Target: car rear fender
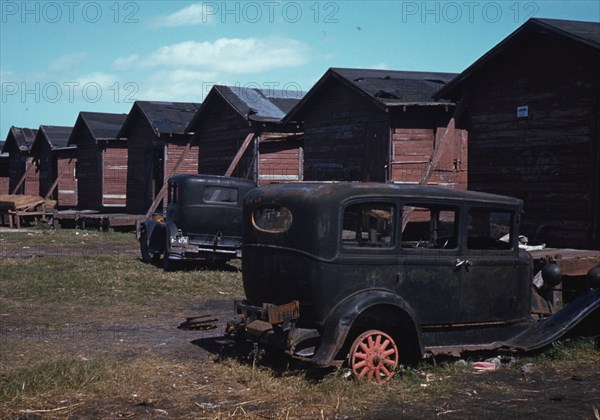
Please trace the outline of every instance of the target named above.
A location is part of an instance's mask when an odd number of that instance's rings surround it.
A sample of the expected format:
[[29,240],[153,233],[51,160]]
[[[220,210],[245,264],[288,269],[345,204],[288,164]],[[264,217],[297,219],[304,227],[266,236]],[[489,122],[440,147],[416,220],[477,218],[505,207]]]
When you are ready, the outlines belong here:
[[330,313],[327,319],[320,344],[315,355],[310,361],[320,366],[327,366],[331,365],[336,356],[343,347],[355,321],[368,310],[383,307],[393,311],[402,316],[403,328],[408,328],[411,335],[416,342],[412,343],[419,353],[420,358],[423,354],[423,349],[419,324],[413,310],[407,302],[397,295],[388,290],[380,289],[371,290],[360,292],[350,296],[338,304]]

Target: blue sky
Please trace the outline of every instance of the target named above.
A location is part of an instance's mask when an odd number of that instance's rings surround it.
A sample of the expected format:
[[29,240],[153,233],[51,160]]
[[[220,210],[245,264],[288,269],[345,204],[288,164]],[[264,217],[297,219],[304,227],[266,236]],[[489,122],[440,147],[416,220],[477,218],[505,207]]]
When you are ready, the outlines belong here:
[[2,86],[0,106],[0,139],[4,139],[11,125],[36,128],[40,125],[73,125],[80,111],[128,113],[134,100],[155,100],[200,102],[214,83],[289,90],[291,95],[308,90],[329,67],[352,67],[423,71],[460,72],[531,17],[600,21],[600,1],[270,1],[213,1],[199,2],[177,1],[19,1],[1,0],[0,45],[0,79]]

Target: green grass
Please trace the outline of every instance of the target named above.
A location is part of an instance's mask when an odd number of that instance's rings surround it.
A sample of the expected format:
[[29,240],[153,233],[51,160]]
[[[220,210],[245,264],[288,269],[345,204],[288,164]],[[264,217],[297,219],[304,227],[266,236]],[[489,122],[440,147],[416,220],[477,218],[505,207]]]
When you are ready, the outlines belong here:
[[51,229],[40,227],[35,227],[20,231],[4,231],[0,233],[0,242],[17,242],[22,245],[71,245],[83,242],[90,243],[106,244],[106,242],[124,244],[137,244],[134,232],[106,232],[90,230],[72,229]]
[[0,403],[5,403],[12,400],[30,396],[34,396],[42,393],[83,391],[92,389],[96,385],[109,379],[115,367],[111,363],[101,360],[83,361],[64,359],[60,359],[49,362],[45,362],[29,367],[1,375],[0,380],[2,384],[0,388]]
[[232,299],[243,295],[241,275],[240,271],[185,270],[167,273],[158,267],[142,263],[137,256],[126,255],[111,257],[94,257],[84,256],[68,258],[52,257],[37,257],[30,259],[6,259],[0,262],[0,298],[6,302],[24,302],[43,305],[56,304],[66,304],[89,307],[124,304],[147,305],[158,300],[166,305],[175,300],[192,297],[212,299]]

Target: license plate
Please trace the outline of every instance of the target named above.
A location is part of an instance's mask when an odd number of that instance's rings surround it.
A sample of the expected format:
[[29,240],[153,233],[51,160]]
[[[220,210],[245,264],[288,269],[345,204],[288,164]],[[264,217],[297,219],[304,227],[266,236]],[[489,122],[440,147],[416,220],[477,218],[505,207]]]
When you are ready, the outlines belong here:
[[268,320],[270,324],[280,324],[287,320],[295,319],[299,318],[299,301],[294,301],[287,304],[276,306],[271,306],[267,307]]

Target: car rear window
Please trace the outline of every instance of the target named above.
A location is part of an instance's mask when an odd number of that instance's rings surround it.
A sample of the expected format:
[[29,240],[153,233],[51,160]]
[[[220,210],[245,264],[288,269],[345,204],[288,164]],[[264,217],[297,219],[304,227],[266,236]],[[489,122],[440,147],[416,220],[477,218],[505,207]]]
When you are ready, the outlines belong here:
[[291,226],[293,219],[292,213],[288,208],[277,205],[265,205],[254,210],[253,215],[253,225],[259,230],[271,233],[281,233],[287,231]]
[[203,201],[207,203],[237,203],[238,195],[238,190],[234,188],[206,186],[204,189],[203,197]]

